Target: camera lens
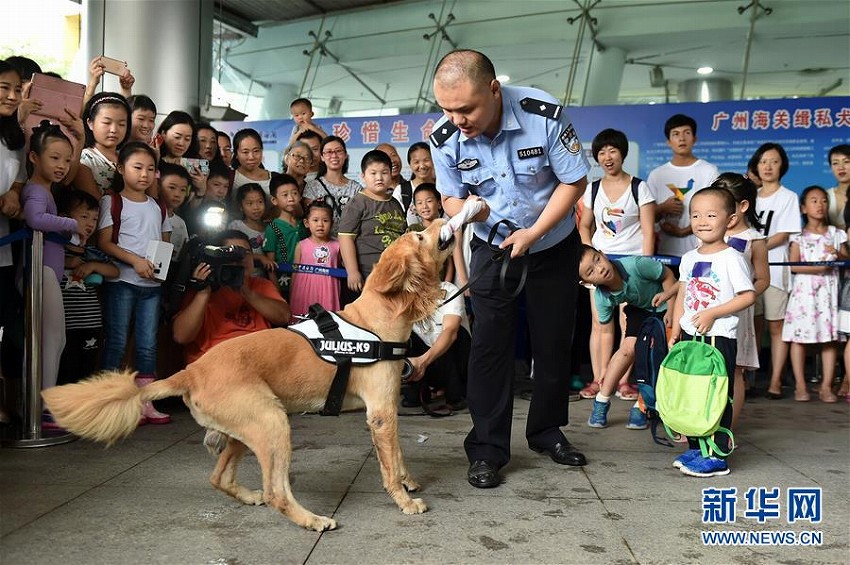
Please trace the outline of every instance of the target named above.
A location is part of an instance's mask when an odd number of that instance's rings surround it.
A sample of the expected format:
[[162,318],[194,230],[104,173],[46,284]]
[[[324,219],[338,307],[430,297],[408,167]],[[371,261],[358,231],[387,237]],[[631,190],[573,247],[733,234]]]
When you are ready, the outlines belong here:
[[409,379],[413,372],[413,368],[412,364],[408,359],[404,359],[403,364],[401,376],[401,382],[406,383]]

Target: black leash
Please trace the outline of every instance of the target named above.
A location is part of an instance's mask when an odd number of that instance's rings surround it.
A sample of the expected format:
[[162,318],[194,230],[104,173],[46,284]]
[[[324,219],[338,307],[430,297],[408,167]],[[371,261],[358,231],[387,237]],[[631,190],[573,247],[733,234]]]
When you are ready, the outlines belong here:
[[[511,298],[518,296],[524,287],[527,278],[528,270],[528,253],[527,252],[516,259],[522,262],[522,269],[519,282],[513,290],[508,290],[506,282],[506,275],[511,262],[512,244],[503,249],[498,248],[493,242],[498,232],[498,227],[503,223],[508,229],[510,235],[519,229],[516,225],[509,220],[503,219],[495,224],[491,229],[488,235],[487,244],[490,248],[492,253],[491,261],[495,263],[501,262],[500,277],[500,289]],[[444,301],[442,305],[446,304],[461,295],[467,290],[483,275],[484,271],[482,270],[469,279],[468,282],[455,293]]]

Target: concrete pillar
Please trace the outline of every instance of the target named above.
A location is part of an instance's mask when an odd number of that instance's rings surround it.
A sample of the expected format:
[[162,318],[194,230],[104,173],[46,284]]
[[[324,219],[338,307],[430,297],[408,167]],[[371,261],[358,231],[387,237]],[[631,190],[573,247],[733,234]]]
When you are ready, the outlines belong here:
[[582,102],[582,106],[603,105],[613,105],[617,103],[625,65],[626,53],[622,48],[608,47],[603,51],[599,51],[594,47],[592,51]]
[[[164,115],[173,110],[185,110],[197,116],[200,108],[209,104],[212,72],[212,38],[214,7],[214,0],[141,0],[125,1],[83,0],[83,38],[86,64],[96,56],[103,55],[126,61],[136,80],[133,92],[146,94],[154,100],[160,113]],[[118,92],[119,86],[116,76],[106,75],[104,89]]]
[[272,119],[289,119],[291,116],[289,107],[291,102],[298,97],[298,88],[296,85],[282,84],[272,84],[266,91],[260,109],[256,118],[261,120]]
[[730,79],[720,78],[693,78],[678,82],[677,97],[678,102],[708,102],[733,99],[733,87]]

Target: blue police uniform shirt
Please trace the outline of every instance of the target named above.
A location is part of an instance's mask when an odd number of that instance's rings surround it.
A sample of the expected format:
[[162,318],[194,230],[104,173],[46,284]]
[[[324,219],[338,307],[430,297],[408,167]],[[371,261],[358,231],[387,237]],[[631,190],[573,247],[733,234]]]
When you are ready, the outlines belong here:
[[[491,209],[488,221],[473,223],[475,235],[486,241],[492,226],[502,219],[508,219],[520,228],[529,228],[537,221],[559,183],[574,184],[586,176],[589,166],[576,133],[567,114],[560,110],[555,119],[523,109],[521,100],[528,98],[546,105],[547,113],[559,105],[553,97],[541,90],[533,88],[502,86],[502,114],[500,131],[492,141],[482,134],[470,139],[458,131],[432,150],[438,189],[445,196],[464,198],[473,194],[485,199]],[[575,228],[575,214],[574,209],[529,249],[532,254],[547,249],[564,240]],[[500,225],[500,233],[493,241],[497,245],[507,236],[507,229]],[[444,116],[432,129],[435,133],[449,120]]]

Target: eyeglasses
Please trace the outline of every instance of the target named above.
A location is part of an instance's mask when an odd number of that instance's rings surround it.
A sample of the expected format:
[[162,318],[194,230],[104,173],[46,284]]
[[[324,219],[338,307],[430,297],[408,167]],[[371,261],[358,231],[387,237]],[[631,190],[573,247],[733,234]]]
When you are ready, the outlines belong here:
[[343,155],[347,152],[343,149],[339,149],[341,150],[327,150],[323,151],[323,155],[327,156],[342,155]]
[[290,153],[288,156],[291,159],[296,162],[305,162],[312,161],[312,158],[303,155]]

